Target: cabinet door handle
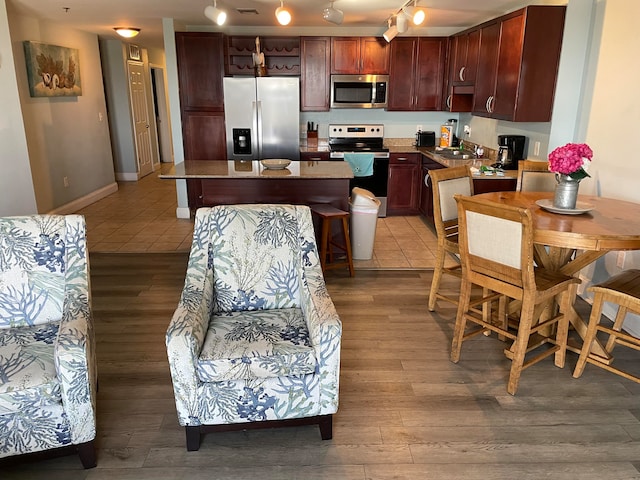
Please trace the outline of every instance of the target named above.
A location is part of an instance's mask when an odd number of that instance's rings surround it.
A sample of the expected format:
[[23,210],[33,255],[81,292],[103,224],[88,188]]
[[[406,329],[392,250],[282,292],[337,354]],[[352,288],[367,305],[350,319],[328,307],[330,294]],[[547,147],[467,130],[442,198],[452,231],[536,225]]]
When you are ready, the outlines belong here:
[[459,75],[460,81],[465,81],[464,77],[464,73],[466,68],[467,67],[463,66],[460,68]]
[[397,157],[397,161],[402,162],[406,161],[409,159],[406,157]]
[[489,97],[488,105],[489,105],[488,109],[489,113],[493,113],[493,105],[494,97],[493,95]]
[[490,113],[490,102],[491,96],[489,96],[486,101],[485,104],[485,108],[488,113]]
[[452,95],[448,95],[446,102],[446,105],[449,110],[451,109]]
[[430,181],[429,183],[430,177],[428,172],[425,174],[424,181],[425,186],[429,187],[430,185]]

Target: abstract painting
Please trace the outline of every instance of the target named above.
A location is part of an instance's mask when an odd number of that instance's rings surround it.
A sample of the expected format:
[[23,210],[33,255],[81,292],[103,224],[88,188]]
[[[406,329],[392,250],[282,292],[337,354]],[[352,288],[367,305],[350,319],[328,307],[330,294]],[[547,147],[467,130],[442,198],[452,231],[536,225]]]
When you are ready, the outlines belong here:
[[79,51],[76,49],[29,41],[23,41],[30,93],[31,97],[81,96],[82,92],[80,77],[79,56]]

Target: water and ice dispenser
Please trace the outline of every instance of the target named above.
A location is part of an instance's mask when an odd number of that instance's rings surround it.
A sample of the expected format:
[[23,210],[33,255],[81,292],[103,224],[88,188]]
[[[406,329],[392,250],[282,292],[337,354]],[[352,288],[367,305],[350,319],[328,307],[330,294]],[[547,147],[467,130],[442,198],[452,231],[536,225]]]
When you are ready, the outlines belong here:
[[251,129],[245,128],[233,128],[233,155],[252,155]]

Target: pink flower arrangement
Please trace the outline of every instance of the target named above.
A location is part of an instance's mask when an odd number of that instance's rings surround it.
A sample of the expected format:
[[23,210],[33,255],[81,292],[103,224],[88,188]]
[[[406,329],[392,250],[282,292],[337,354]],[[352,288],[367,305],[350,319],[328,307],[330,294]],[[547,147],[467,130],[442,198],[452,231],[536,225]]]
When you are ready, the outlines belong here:
[[558,147],[549,154],[549,171],[560,174],[567,175],[577,181],[589,176],[587,170],[593,156],[593,150],[586,144],[581,144],[569,143],[564,146]]

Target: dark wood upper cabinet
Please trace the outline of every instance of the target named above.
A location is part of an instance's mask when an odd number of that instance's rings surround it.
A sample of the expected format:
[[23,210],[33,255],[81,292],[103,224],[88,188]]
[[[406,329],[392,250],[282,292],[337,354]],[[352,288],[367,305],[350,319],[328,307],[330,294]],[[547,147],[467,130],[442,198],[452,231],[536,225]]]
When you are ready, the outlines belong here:
[[490,25],[482,29],[479,69],[477,74],[476,89],[473,113],[476,115],[517,122],[548,122],[551,118],[563,33],[566,6],[530,6],[499,18],[495,26]]
[[389,74],[389,44],[381,37],[331,37],[331,74]]
[[[226,160],[226,142],[224,118],[223,80],[224,72],[224,38],[222,34],[214,33],[177,32],[176,39],[178,73],[184,154],[187,160]],[[194,193],[190,191],[190,206],[195,198]]]
[[301,37],[300,40],[301,73],[300,71],[301,83],[301,92],[300,107],[302,111],[329,111],[330,107],[330,72],[331,46],[330,37]]
[[453,52],[453,69],[451,81],[453,85],[475,85],[476,74],[478,63],[478,55],[480,43],[480,32],[478,28],[472,28],[454,36],[452,48]]
[[447,39],[440,37],[404,37],[395,39],[391,42],[390,53],[390,72],[388,105],[387,110],[406,111],[429,111],[441,109],[441,104]]
[[473,113],[487,111],[488,103],[495,92],[498,56],[498,48],[501,26],[499,22],[495,22],[484,25],[480,30],[480,47],[478,56],[479,60],[478,65],[478,72],[475,84],[475,91],[473,109]]
[[180,90],[181,109],[188,109],[218,111],[224,111],[222,77],[223,79],[224,63],[223,51],[224,39],[223,34],[216,33],[184,32],[177,32],[176,37],[177,62]]

